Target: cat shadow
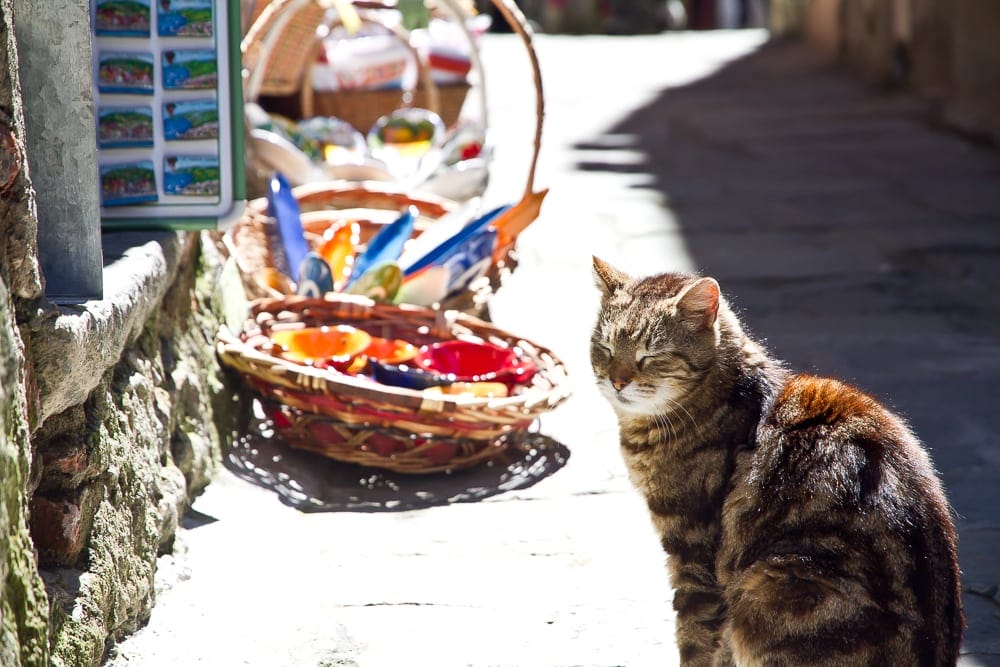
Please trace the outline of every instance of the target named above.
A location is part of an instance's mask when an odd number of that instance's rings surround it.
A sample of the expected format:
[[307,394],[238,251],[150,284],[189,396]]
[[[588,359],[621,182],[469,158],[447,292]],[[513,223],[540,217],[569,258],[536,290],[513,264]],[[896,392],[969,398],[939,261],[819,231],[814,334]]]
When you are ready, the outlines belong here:
[[561,469],[567,462],[570,452],[566,446],[541,433],[527,433],[515,441],[501,454],[476,466],[451,472],[424,474],[408,474],[333,460],[315,453],[293,448],[276,435],[269,420],[254,415],[256,410],[250,413],[233,444],[223,456],[224,466],[239,478],[274,492],[282,503],[304,512],[351,512],[372,513],[414,510],[465,502],[475,502],[501,494],[530,487]]

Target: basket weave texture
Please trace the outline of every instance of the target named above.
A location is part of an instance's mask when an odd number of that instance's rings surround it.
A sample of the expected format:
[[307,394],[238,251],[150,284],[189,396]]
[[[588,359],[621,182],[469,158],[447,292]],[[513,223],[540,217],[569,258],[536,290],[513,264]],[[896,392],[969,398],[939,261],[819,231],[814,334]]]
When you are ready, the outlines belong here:
[[[279,432],[290,446],[316,452],[332,459],[408,473],[431,473],[465,468],[493,458],[526,433],[539,416],[557,407],[569,394],[566,368],[551,350],[463,313],[408,306],[381,305],[364,298],[330,297],[323,299],[296,297],[258,300],[251,305],[251,315],[239,336],[223,327],[217,337],[217,352],[222,362],[240,373],[252,389],[262,397]],[[418,346],[442,340],[470,337],[513,348],[538,367],[529,386],[506,398],[480,398],[432,393],[384,385],[369,379],[298,364],[271,353],[269,333],[280,328],[346,324],[366,330],[373,336],[404,339]]]

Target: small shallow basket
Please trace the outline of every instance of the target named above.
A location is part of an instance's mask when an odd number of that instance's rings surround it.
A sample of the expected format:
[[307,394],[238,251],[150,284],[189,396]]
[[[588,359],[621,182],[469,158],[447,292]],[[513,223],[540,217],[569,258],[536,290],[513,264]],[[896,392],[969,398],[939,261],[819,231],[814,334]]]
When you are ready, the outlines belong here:
[[[424,231],[441,217],[459,207],[458,203],[448,199],[420,192],[401,192],[387,185],[378,183],[316,182],[296,187],[292,190],[302,212],[302,223],[307,242],[314,250],[327,229],[347,221],[357,221],[361,229],[361,243],[366,243],[382,226],[391,223],[407,205],[416,207],[419,213],[414,230],[414,237]],[[222,237],[239,270],[246,296],[250,299],[284,296],[268,285],[265,269],[277,268],[275,249],[280,247],[273,219],[268,216],[268,200],[263,197],[250,201],[240,221]],[[489,298],[494,294],[516,265],[516,251],[509,247],[499,261],[494,262],[489,271],[462,291],[448,297],[440,304],[440,308],[458,310],[480,317],[486,317]]]
[[[217,337],[217,352],[222,362],[240,373],[252,389],[262,397],[278,431],[289,445],[345,462],[381,468],[403,473],[432,473],[466,468],[497,456],[524,435],[540,415],[557,407],[569,394],[566,369],[561,361],[548,349],[462,313],[407,306],[398,307],[378,304],[364,298],[339,297],[322,299],[295,297],[255,301],[243,332],[237,336],[223,326]],[[371,380],[297,364],[269,353],[270,332],[281,328],[345,324],[364,329],[374,336],[405,339],[416,346],[461,337],[474,337],[515,349],[538,367],[530,386],[517,395],[501,398],[477,398],[437,394],[384,385]]]

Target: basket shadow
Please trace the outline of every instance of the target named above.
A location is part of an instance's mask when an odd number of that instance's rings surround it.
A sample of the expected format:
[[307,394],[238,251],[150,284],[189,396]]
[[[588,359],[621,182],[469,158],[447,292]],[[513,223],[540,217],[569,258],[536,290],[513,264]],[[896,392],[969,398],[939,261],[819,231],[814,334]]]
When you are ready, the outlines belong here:
[[547,436],[537,433],[527,433],[496,457],[472,467],[448,473],[407,474],[338,461],[310,452],[293,448],[276,435],[269,420],[251,415],[223,459],[226,468],[241,479],[273,491],[284,504],[304,512],[394,512],[428,508],[463,502],[475,502],[507,492],[528,488],[563,468],[571,453],[566,446]]

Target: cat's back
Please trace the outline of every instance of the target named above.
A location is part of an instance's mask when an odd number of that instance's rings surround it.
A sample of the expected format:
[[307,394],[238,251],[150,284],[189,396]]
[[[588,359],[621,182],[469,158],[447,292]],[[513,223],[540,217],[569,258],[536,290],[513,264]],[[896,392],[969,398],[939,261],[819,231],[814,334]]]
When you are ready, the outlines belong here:
[[753,475],[759,480],[769,476],[772,487],[792,494],[796,488],[827,494],[831,502],[894,504],[904,498],[919,496],[932,502],[945,500],[937,477],[926,451],[901,418],[859,389],[835,379],[800,374],[790,376],[762,417],[758,430]]
[[[808,656],[828,655],[832,664],[876,664],[954,664],[963,626],[955,534],[947,501],[926,451],[901,418],[860,390],[837,380],[806,375],[790,376],[762,415],[754,447],[738,465],[737,482],[723,512],[726,538],[719,560],[728,582],[734,632],[732,640],[737,653],[773,655],[780,638],[797,640],[786,644],[790,665]],[[774,632],[740,632],[741,623],[759,624],[762,611],[775,623]],[[796,631],[795,624],[832,629],[829,633]]]

